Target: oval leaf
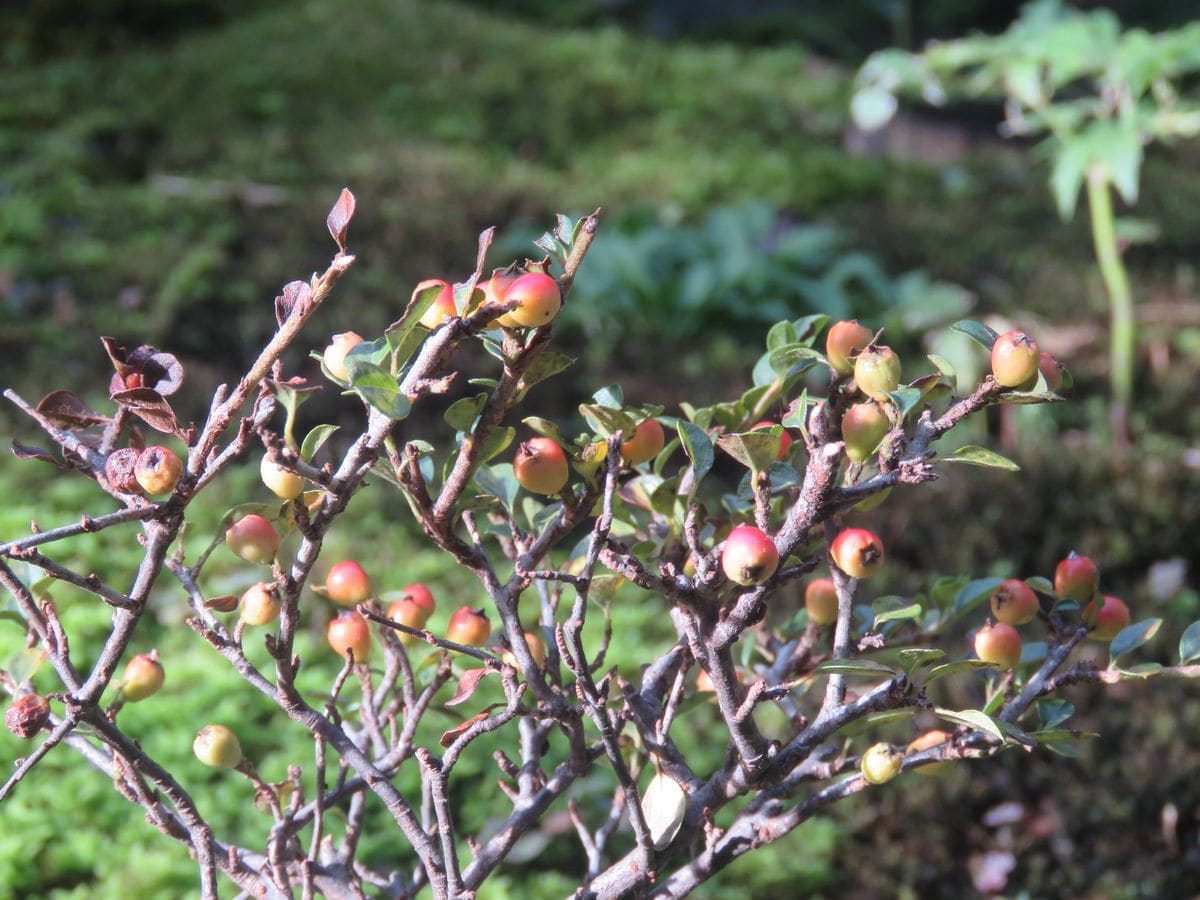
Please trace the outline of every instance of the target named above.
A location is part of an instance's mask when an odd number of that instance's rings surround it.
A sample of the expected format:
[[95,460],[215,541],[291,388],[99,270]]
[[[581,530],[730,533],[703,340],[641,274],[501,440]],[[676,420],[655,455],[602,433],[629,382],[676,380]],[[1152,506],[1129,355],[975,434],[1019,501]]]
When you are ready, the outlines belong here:
[[1179,646],[1180,664],[1185,665],[1200,657],[1200,620],[1188,626],[1181,636]]
[[985,324],[972,320],[960,320],[951,326],[952,330],[965,334],[973,339],[990,351],[993,345],[999,336],[995,331]]
[[1110,660],[1114,661],[1119,657],[1143,645],[1155,636],[1162,624],[1162,618],[1151,618],[1128,626],[1116,635],[1113,639],[1110,646]]
[[1000,454],[988,449],[974,445],[966,445],[955,450],[951,456],[944,458],[948,462],[958,462],[973,465],[995,468],[1011,471],[1020,471],[1020,466]]

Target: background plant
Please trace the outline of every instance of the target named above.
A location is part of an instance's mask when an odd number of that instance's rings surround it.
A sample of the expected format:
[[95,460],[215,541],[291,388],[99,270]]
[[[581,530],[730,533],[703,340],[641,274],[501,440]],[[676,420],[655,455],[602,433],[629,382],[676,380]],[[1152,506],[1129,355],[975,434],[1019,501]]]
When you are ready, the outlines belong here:
[[[1128,439],[1128,411],[1133,398],[1137,343],[1134,300],[1122,256],[1122,235],[1111,204],[1114,191],[1131,207],[1137,202],[1145,145],[1195,136],[1200,130],[1200,106],[1181,92],[1187,76],[1200,68],[1200,25],[1194,24],[1156,34],[1137,28],[1122,32],[1117,16],[1104,8],[1081,13],[1054,0],[1038,0],[1025,6],[1020,17],[1003,33],[935,43],[919,53],[892,50],[875,53],[860,69],[851,109],[859,126],[871,131],[886,125],[897,109],[897,91],[918,92],[928,103],[943,104],[949,96],[1004,96],[1004,133],[1014,137],[1046,135],[1038,151],[1051,162],[1050,186],[1060,215],[1066,220],[1072,217],[1080,189],[1086,187],[1094,250],[1111,307],[1110,360],[1115,432],[1119,439]],[[1147,234],[1144,224],[1126,222],[1125,241]]]

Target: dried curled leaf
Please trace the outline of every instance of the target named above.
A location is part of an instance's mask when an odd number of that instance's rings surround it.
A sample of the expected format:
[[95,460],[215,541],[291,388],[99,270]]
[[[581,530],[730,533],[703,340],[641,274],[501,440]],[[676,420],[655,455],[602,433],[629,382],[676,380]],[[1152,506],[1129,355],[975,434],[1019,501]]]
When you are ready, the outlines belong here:
[[132,412],[156,430],[184,438],[171,407],[167,402],[155,389],[142,387],[118,392],[111,395],[111,399]]
[[461,704],[470,698],[484,677],[491,674],[493,670],[487,667],[467,670],[460,679],[454,696],[444,705],[451,707]]
[[37,411],[55,424],[65,428],[85,428],[90,426],[110,422],[109,418],[90,409],[82,399],[69,391],[59,390],[46,395],[38,404]]
[[11,448],[13,453],[18,459],[27,460],[34,459],[50,463],[60,468],[66,468],[65,464],[56,458],[48,451],[44,449],[30,445],[24,444],[14,439],[11,443]]
[[354,214],[356,205],[355,197],[348,188],[343,188],[338,199],[333,206],[327,216],[326,224],[331,235],[342,252],[346,249],[345,239],[348,226]]
[[448,748],[464,733],[476,724],[487,719],[493,710],[505,704],[495,703],[460,724],[444,732],[439,741],[440,745],[444,748]]
[[110,395],[137,388],[151,388],[164,397],[177,392],[182,385],[184,374],[183,366],[175,356],[148,345],[142,345],[130,350],[118,345],[113,338],[102,337],[101,341],[115,369],[109,388]]
[[275,298],[274,305],[277,322],[281,327],[293,314],[304,315],[309,309],[312,290],[307,282],[297,280],[285,284],[280,295]]

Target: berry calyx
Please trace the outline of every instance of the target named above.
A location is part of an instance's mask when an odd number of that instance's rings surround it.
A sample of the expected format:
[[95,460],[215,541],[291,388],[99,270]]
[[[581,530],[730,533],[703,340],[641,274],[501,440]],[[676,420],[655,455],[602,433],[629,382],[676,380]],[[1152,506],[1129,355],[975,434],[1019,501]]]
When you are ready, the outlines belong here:
[[1012,669],[1018,665],[1021,656],[1022,644],[1019,634],[1011,625],[1001,622],[986,624],[976,632],[973,644],[976,655],[982,661],[992,663],[1005,670]]
[[492,628],[483,608],[474,608],[467,605],[457,609],[451,617],[446,630],[446,638],[452,642],[475,647],[482,647],[490,637]]
[[170,494],[174,490],[183,474],[183,462],[171,449],[161,446],[151,446],[142,450],[137,459],[134,472],[137,482],[147,494],[156,495]]
[[645,420],[637,425],[633,437],[622,443],[620,452],[623,462],[629,466],[636,466],[654,459],[662,450],[665,444],[665,434],[661,424],[655,419],[651,418]]
[[283,602],[274,583],[258,582],[247,589],[242,595],[240,601],[241,611],[240,616],[241,620],[252,626],[262,626],[270,624],[278,617]]
[[278,550],[280,539],[273,525],[263,516],[256,514],[248,514],[232,524],[226,531],[225,537],[227,545],[236,555],[249,562],[259,564],[271,564]]
[[432,305],[427,308],[419,320],[419,324],[432,331],[444,322],[457,315],[452,286],[447,281],[439,279],[428,279],[420,282],[413,291],[412,298],[427,289],[440,286],[441,290]]
[[149,654],[137,654],[126,663],[120,688],[121,696],[128,702],[138,702],[147,698],[158,692],[164,684],[165,672],[156,650],[152,650]]
[[898,390],[901,368],[899,356],[888,346],[869,344],[855,359],[854,376],[858,389],[871,398],[882,403],[889,400],[888,393]]
[[569,476],[569,464],[565,453],[561,446],[551,438],[539,436],[525,441],[519,445],[514,458],[513,467],[517,480],[521,486],[533,493],[552,495],[559,493],[566,486]]
[[[786,459],[793,440],[785,427],[780,434],[780,447],[776,455],[776,459],[781,461]],[[775,427],[778,423],[767,420],[763,420],[753,425],[750,430],[753,431],[762,429]]]
[[991,352],[991,363],[992,373],[997,383],[1004,387],[1013,388],[1022,387],[1036,378],[1040,361],[1040,352],[1036,341],[1024,332],[1019,330],[1014,330],[1001,335],[994,343]]
[[237,736],[226,726],[218,724],[210,724],[201,729],[197,734],[193,743],[193,750],[197,758],[205,765],[221,768],[235,768],[243,761],[243,754]]
[[870,577],[879,571],[884,561],[884,550],[882,542],[879,537],[869,530],[860,528],[852,528],[841,531],[835,538],[830,547],[830,555],[835,565],[848,576],[859,579]]
[[779,565],[779,555],[774,542],[766,533],[754,526],[740,525],[733,529],[725,541],[721,557],[721,564],[726,577],[735,583],[744,586],[761,584],[773,575]]
[[341,613],[328,624],[327,631],[327,641],[336,654],[344,658],[347,652],[351,652],[355,663],[362,663],[368,658],[370,647],[370,631],[366,619],[356,612],[348,611]]
[[853,404],[843,415],[841,427],[847,457],[854,462],[863,462],[871,457],[891,428],[891,424],[887,414],[878,402],[871,401]]
[[864,777],[869,783],[877,785],[886,783],[892,780],[900,773],[903,762],[903,753],[889,743],[881,742],[875,744],[865,751],[860,762],[860,768]]
[[302,477],[284,468],[265,454],[260,462],[260,475],[264,485],[281,499],[290,500],[300,496],[304,492],[305,482]]
[[837,621],[838,611],[838,599],[835,585],[832,579],[826,578],[812,580],[806,587],[804,598],[806,610],[810,621],[815,625],[822,627],[832,624]]
[[1059,562],[1056,567],[1054,581],[1055,591],[1061,598],[1083,603],[1092,599],[1098,589],[1099,572],[1095,564],[1089,557],[1073,553]]
[[340,605],[350,607],[367,600],[372,596],[372,585],[369,577],[360,564],[353,560],[344,560],[334,565],[327,574],[325,586],[326,595],[332,600]]
[[538,272],[532,272],[521,276],[510,284],[505,295],[505,302],[516,301],[518,305],[507,314],[507,318],[522,327],[538,327],[551,323],[559,312],[561,305],[561,293],[557,282],[551,276]]
[[348,370],[346,362],[347,354],[356,346],[364,341],[363,337],[355,332],[349,331],[333,335],[330,343],[323,352],[322,360],[327,372],[340,381],[345,382],[349,380]]
[[1130,612],[1127,605],[1118,597],[1111,595],[1102,595],[1086,606],[1082,615],[1083,622],[1091,628],[1088,637],[1100,641],[1110,641],[1130,624]]
[[855,320],[835,322],[831,327],[826,338],[826,356],[832,368],[839,373],[848,374],[854,370],[854,356],[870,344],[873,336],[870,331]]
[[1036,618],[1039,608],[1038,598],[1033,590],[1020,579],[1007,579],[1000,584],[992,594],[990,602],[993,616],[1000,622],[1015,626],[1026,624]]

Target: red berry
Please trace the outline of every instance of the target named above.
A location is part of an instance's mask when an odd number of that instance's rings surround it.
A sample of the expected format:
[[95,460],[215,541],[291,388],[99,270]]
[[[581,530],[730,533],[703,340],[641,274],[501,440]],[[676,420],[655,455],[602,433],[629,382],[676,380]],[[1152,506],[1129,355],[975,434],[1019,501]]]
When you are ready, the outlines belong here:
[[882,542],[875,534],[868,530],[860,528],[851,528],[840,532],[830,546],[830,556],[841,571],[853,578],[868,578],[880,570],[884,559],[884,550]]
[[621,456],[624,463],[630,466],[635,466],[653,459],[661,452],[665,444],[665,433],[660,423],[651,417],[638,424],[631,439],[622,443],[621,450]]
[[1095,599],[1085,607],[1082,616],[1083,622],[1092,628],[1088,637],[1101,641],[1110,641],[1130,623],[1130,612],[1127,606],[1121,599],[1111,595],[1102,595],[1099,599],[1101,605],[1097,610],[1097,603]]
[[156,495],[168,494],[174,491],[183,473],[183,462],[171,449],[160,446],[152,446],[146,448],[139,454],[135,468],[135,476],[138,483],[147,494]]
[[1043,375],[1050,391],[1057,393],[1063,387],[1063,373],[1064,365],[1048,352],[1042,351],[1039,355],[1039,368]]
[[569,476],[569,464],[565,453],[560,445],[551,438],[538,436],[525,441],[520,444],[515,455],[513,466],[516,477],[521,486],[533,493],[552,495],[559,493],[566,486]]
[[344,657],[349,650],[352,654],[355,663],[361,663],[367,659],[370,649],[370,634],[367,620],[356,612],[350,611],[341,613],[329,623],[327,630],[327,639],[330,646],[339,656]]
[[44,728],[50,717],[50,704],[45,698],[35,694],[27,694],[14,701],[6,711],[6,726],[10,732],[22,739],[30,738]]
[[[497,273],[479,285],[484,294],[484,305],[501,305],[507,301],[508,288],[517,280],[517,275]],[[518,327],[518,323],[512,319],[511,311],[500,316],[495,320],[495,324],[507,327]]]
[[209,766],[223,768],[234,768],[242,762],[243,754],[237,736],[226,726],[218,724],[210,724],[201,729],[196,736],[193,743],[194,753],[201,762]]
[[1068,557],[1060,561],[1056,566],[1054,583],[1056,593],[1062,598],[1081,603],[1091,600],[1098,588],[1098,571],[1094,562],[1086,556],[1071,553]]
[[417,583],[403,588],[400,592],[400,598],[417,606],[422,612],[425,622],[434,613],[436,606],[434,596],[428,587],[423,584]]
[[835,371],[848,375],[854,368],[853,357],[871,343],[872,333],[855,320],[837,322],[830,327],[826,342],[826,356]]
[[364,341],[363,337],[355,332],[349,331],[333,335],[330,344],[325,348],[322,358],[325,368],[333,377],[343,382],[348,381],[348,369],[346,363],[347,354],[356,346]]
[[248,624],[254,626],[262,626],[270,624],[279,616],[282,604],[280,596],[274,584],[264,582],[260,582],[253,585],[242,594],[240,602],[241,606],[241,619]]
[[124,670],[121,686],[121,694],[126,701],[134,703],[147,698],[160,691],[165,679],[165,673],[156,650],[149,653],[136,655],[129,660]]
[[441,290],[432,305],[427,308],[419,320],[419,324],[431,330],[435,329],[444,322],[457,315],[452,286],[447,281],[436,279],[428,279],[419,283],[413,291],[413,299],[418,294],[431,287],[441,286]]
[[452,642],[475,647],[482,647],[487,641],[491,634],[491,624],[484,612],[483,608],[473,608],[469,606],[463,606],[452,615],[448,624],[445,637]]
[[364,602],[372,596],[372,587],[370,579],[360,564],[353,560],[344,560],[334,565],[329,571],[326,578],[325,590],[328,597],[338,604],[351,607]]
[[[546,654],[545,646],[540,636],[534,632],[526,631],[525,638],[527,647],[536,666],[540,668],[544,665]],[[512,652],[506,650],[501,655],[503,660],[511,665],[516,666],[517,662]]]
[[261,564],[271,564],[278,550],[280,539],[273,525],[261,515],[250,514],[233,523],[226,531],[226,543],[235,554],[249,562]]
[[727,578],[740,585],[745,586],[761,584],[773,575],[779,565],[779,556],[774,541],[759,528],[748,525],[741,525],[734,528],[725,541],[721,557],[722,568]]
[[1023,387],[1036,379],[1040,360],[1040,352],[1036,341],[1020,330],[1014,330],[1001,335],[994,343],[991,352],[991,363],[992,373],[997,383],[1004,387],[1012,388]]
[[854,368],[854,378],[859,390],[876,401],[889,402],[888,393],[898,390],[901,368],[899,358],[890,347],[871,344],[856,357]]
[[1013,626],[1026,624],[1036,618],[1039,607],[1037,596],[1031,588],[1019,579],[1006,579],[997,588],[990,599],[993,616],[999,621]]
[[506,316],[521,327],[539,327],[550,323],[557,315],[561,306],[561,293],[557,282],[551,276],[538,272],[532,272],[519,277],[509,285],[505,297],[506,302],[516,301],[518,305]]
[[834,582],[827,577],[810,581],[805,590],[805,605],[810,622],[818,626],[826,626],[832,624],[837,620],[838,612],[838,599]]
[[891,424],[885,411],[879,404],[872,400],[850,406],[844,414],[842,420],[842,433],[847,457],[854,462],[863,462],[871,457],[891,428]]
[[975,633],[974,646],[976,656],[981,660],[998,665],[1002,669],[1011,669],[1017,666],[1020,660],[1022,645],[1019,633],[1010,625],[1000,622],[986,624]]

